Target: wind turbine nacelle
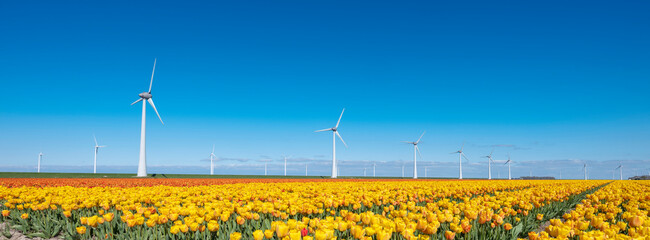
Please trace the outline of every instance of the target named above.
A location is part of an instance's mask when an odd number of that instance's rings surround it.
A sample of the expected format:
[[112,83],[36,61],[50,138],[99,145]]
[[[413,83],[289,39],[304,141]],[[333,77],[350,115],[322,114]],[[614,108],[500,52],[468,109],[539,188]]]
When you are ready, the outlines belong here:
[[151,94],[147,92],[142,92],[144,93],[140,93],[139,95],[141,98],[148,99],[152,97],[152,96]]

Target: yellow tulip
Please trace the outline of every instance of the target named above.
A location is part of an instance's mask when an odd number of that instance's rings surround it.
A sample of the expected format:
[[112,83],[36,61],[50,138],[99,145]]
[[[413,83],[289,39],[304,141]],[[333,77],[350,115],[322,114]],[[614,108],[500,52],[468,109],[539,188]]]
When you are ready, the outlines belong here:
[[230,234],[230,240],[240,240],[242,236],[241,237],[241,233],[237,232],[234,232]]

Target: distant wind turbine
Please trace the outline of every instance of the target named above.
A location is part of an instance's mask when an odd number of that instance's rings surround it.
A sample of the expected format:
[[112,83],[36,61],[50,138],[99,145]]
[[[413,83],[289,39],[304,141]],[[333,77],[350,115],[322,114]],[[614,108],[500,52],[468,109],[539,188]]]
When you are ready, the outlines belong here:
[[404,178],[405,177],[404,172],[404,164],[402,164],[402,178]]
[[484,158],[488,158],[488,179],[492,179],[491,170],[491,164],[493,161],[492,156],[494,149],[490,152],[490,154],[486,156],[484,156]]
[[366,172],[367,168],[363,168],[363,173],[365,178],[367,176]]
[[427,131],[424,131],[418,140],[414,142],[402,141],[402,142],[410,144],[413,144],[414,148],[414,159],[413,163],[414,165],[414,169],[413,178],[416,179],[417,179],[417,155],[420,154],[421,159],[422,157],[422,156],[418,146],[417,146],[423,136],[426,132]]
[[430,166],[426,166],[424,167],[425,169],[425,178],[429,177],[427,175],[428,167]]
[[511,161],[512,163],[509,152],[508,154],[508,160],[506,161],[504,165],[507,164],[508,166],[508,179],[511,180]]
[[373,163],[373,177],[376,177],[376,163]]
[[587,169],[587,165],[585,162],[583,166],[584,176],[584,180],[588,180]]
[[305,176],[308,176],[308,165],[309,164],[305,163]]
[[102,146],[98,145],[97,139],[96,138],[94,134],[93,136],[95,144],[94,149],[94,172],[92,173],[96,174],[97,162],[97,157],[98,149],[101,148],[105,147],[107,146]]
[[41,151],[38,156],[37,172],[40,173],[41,163],[42,158],[43,154]]
[[619,162],[619,166],[614,170],[619,170],[620,174],[620,180],[623,180],[622,175],[622,171],[623,167],[622,162]]
[[344,108],[341,113],[339,118],[335,126],[331,128],[319,130],[318,130],[314,132],[332,131],[333,133],[333,152],[332,169],[332,173],[331,178],[337,178],[338,174],[338,169],[336,161],[336,137],[338,137],[347,148],[347,145],[344,141],[340,135],[337,130],[344,112],[345,108]]
[[465,158],[468,162],[469,160],[465,154],[464,155],[463,149],[465,144],[463,141],[463,146],[462,144],[461,149],[455,152],[450,153],[453,154],[454,154],[458,153],[459,157],[459,179],[463,179],[462,170],[462,158]]
[[287,156],[283,155],[284,161],[284,176],[287,176]]
[[141,101],[143,102],[142,107],[141,133],[140,150],[137,177],[147,177],[146,160],[146,114],[146,103],[148,102],[156,113],[160,120],[163,125],[165,125],[161,118],[158,112],[152,99],[152,95],[151,93],[154,74],[155,70],[156,60],[155,58],[152,72],[150,84],[148,92],[143,92],[139,94],[140,99],[137,100],[130,105],[133,105]]
[[211,151],[210,158],[210,175],[213,175],[214,173],[214,162],[213,164],[215,157],[216,159],[216,155],[214,154],[215,146],[213,143],[212,153]]

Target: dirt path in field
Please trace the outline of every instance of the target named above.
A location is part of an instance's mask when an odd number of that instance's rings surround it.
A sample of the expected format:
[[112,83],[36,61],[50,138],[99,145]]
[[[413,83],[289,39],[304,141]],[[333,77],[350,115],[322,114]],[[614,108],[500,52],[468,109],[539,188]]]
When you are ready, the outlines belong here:
[[[10,229],[9,232],[11,234],[10,238],[7,238],[4,234],[6,230],[4,229],[9,227],[10,226],[6,223],[0,223],[0,240],[46,240],[38,237],[34,238],[29,238],[24,235],[18,231],[14,229]],[[61,237],[57,237],[55,238],[51,238],[47,240],[62,240],[65,238]]]

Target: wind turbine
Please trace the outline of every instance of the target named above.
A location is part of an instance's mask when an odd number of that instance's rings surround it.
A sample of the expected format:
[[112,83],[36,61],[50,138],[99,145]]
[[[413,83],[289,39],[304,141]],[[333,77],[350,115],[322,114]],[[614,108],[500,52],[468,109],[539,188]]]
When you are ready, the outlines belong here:
[[341,113],[336,125],[334,127],[315,131],[315,132],[332,131],[333,133],[333,152],[332,169],[332,173],[331,178],[337,178],[338,172],[338,168],[336,162],[336,137],[338,137],[342,142],[345,146],[347,149],[347,145],[344,141],[340,135],[337,130],[340,123],[340,121],[344,112],[345,108],[344,108]]
[[373,162],[373,177],[376,177],[376,164],[377,163]]
[[619,162],[619,166],[614,170],[619,170],[620,174],[620,180],[624,180],[622,178],[622,169],[623,167],[622,162]]
[[491,162],[493,162],[492,156],[494,149],[490,152],[490,154],[486,156],[484,156],[484,158],[488,158],[488,179],[492,179],[491,172]]
[[151,92],[153,79],[155,70],[156,60],[155,58],[152,73],[150,82],[149,91],[147,92],[143,92],[139,94],[140,99],[137,100],[130,105],[133,105],[141,101],[142,101],[142,109],[141,132],[140,150],[137,177],[147,177],[146,160],[146,114],[146,103],[148,102],[156,113],[160,120],[163,125],[165,125],[161,118],[158,112],[153,101]]
[[287,156],[283,155],[284,161],[284,176],[287,176]]
[[305,163],[305,176],[308,176],[308,165],[309,164]]
[[98,145],[97,139],[96,138],[94,134],[93,137],[95,142],[94,151],[94,172],[92,173],[96,174],[97,161],[97,157],[98,149],[101,148],[105,147],[107,146],[102,146]]
[[367,168],[363,168],[363,173],[365,178],[367,176],[366,172]]
[[425,178],[427,178],[427,174],[428,168],[430,166],[425,166]]
[[40,173],[41,160],[42,160],[43,153],[41,152],[39,152],[38,159],[37,169],[37,173]]
[[453,154],[459,153],[459,179],[463,179],[462,170],[462,160],[463,156],[468,162],[469,160],[465,154],[464,155],[463,149],[465,144],[463,141],[463,146],[462,144],[461,149],[455,152],[450,153]]
[[510,158],[510,154],[508,152],[508,159],[505,163],[504,165],[507,164],[508,166],[508,180],[511,180],[511,162],[512,162]]
[[214,164],[213,162],[216,157],[215,153],[214,155],[215,146],[213,143],[212,153],[211,151],[210,158],[210,175],[213,175],[214,173]]
[[587,165],[585,162],[583,166],[584,176],[584,180],[588,180],[587,171]]
[[402,178],[404,178],[404,164],[402,164]]
[[419,149],[417,145],[420,141],[423,136],[426,132],[427,131],[424,131],[418,140],[414,142],[402,141],[402,142],[410,144],[413,144],[414,148],[414,160],[413,165],[414,163],[414,169],[413,178],[416,179],[417,179],[417,154],[420,154],[421,159],[422,157],[422,156]]

